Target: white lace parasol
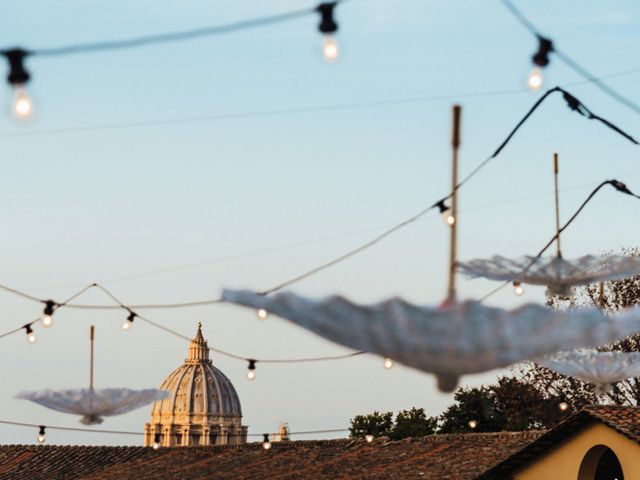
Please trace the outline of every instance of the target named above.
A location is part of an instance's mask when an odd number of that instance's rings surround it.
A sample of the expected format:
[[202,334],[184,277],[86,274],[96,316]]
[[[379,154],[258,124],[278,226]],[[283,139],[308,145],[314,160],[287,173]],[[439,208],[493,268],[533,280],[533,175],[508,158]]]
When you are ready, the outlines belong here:
[[357,305],[340,296],[333,296],[318,301],[304,298],[288,292],[267,296],[249,291],[224,290],[223,297],[225,301],[264,310],[289,320],[325,338],[347,347],[376,354],[437,376],[439,388],[444,391],[451,391],[456,388],[460,375],[483,372],[558,351],[584,347],[593,347],[620,339],[640,330],[640,309],[627,311],[613,316],[604,316],[598,309],[579,309],[568,311],[556,311],[540,305],[529,304],[511,311],[485,306],[473,300],[443,308],[414,305],[397,298],[371,305]]
[[588,255],[572,260],[566,260],[561,257],[542,257],[538,258],[526,256],[515,259],[510,259],[499,256],[495,256],[490,259],[478,259],[467,262],[458,262],[457,267],[460,272],[472,278],[483,277],[493,280],[522,282],[529,284],[547,286],[553,294],[568,295],[572,286],[589,284],[595,282],[612,280],[630,277],[640,274],[640,258],[635,256],[608,255],[599,257]]
[[536,362],[563,375],[571,376],[596,385],[596,392],[600,394],[604,393],[612,388],[614,384],[628,378],[640,376],[640,352],[609,351],[608,352],[588,351],[579,351],[561,352],[537,359]]
[[15,398],[29,400],[50,409],[65,413],[82,415],[80,422],[86,425],[102,424],[104,416],[113,416],[123,414],[158,400],[162,400],[170,396],[169,392],[153,389],[138,390],[109,388],[96,390],[92,388],[88,389],[66,390],[55,391],[51,390],[46,390],[39,392],[21,392]]

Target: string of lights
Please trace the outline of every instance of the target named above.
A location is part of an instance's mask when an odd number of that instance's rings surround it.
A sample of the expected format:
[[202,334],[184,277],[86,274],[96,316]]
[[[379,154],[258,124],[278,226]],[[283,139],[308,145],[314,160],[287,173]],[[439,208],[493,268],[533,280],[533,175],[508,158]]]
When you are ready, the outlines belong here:
[[[629,190],[625,184],[615,179],[604,181],[597,186],[586,198],[570,218],[545,245],[532,259],[527,266],[523,269],[522,274],[526,273],[536,262],[553,244],[556,240],[574,221],[582,212],[587,205],[604,186],[610,185],[618,192],[640,199],[640,195],[638,195]],[[510,281],[506,281],[480,298],[480,302],[484,301],[511,283]],[[515,288],[518,294],[522,294],[524,291],[518,282],[513,282]]]
[[[145,436],[143,432],[84,428],[76,427],[69,427],[37,424],[33,423],[4,420],[0,420],[0,424],[14,426],[33,428],[38,429],[38,443],[44,443],[46,439],[46,430],[63,431],[104,434],[118,435]],[[323,430],[312,430],[292,432],[287,432],[288,436],[335,433],[344,433],[349,432],[349,429],[325,429]],[[278,435],[277,433],[261,434],[256,433],[240,434],[229,433],[227,437],[263,437],[266,435],[270,435],[274,436]]]
[[610,87],[599,78],[580,65],[567,54],[561,50],[547,37],[541,34],[537,27],[518,9],[516,8],[510,0],[502,0],[502,2],[509,11],[529,32],[535,36],[538,42],[538,49],[531,59],[535,67],[529,76],[528,83],[529,88],[535,91],[541,87],[543,82],[542,77],[542,69],[546,67],[550,62],[549,55],[554,54],[570,68],[591,83],[610,96],[636,113],[640,114],[640,105]]
[[29,57],[48,57],[101,52],[137,48],[166,43],[172,43],[223,34],[281,23],[312,15],[319,15],[320,21],[317,28],[323,37],[323,52],[326,62],[333,62],[339,55],[339,48],[334,36],[338,29],[338,25],[334,18],[334,11],[337,5],[349,0],[335,0],[328,2],[323,2],[312,8],[299,9],[273,15],[239,21],[228,24],[124,39],[100,42],[74,44],[58,47],[30,49],[19,47],[0,49],[0,56],[5,57],[9,68],[7,79],[14,91],[14,97],[12,109],[17,118],[26,118],[30,116],[33,110],[33,104],[26,91],[26,85],[30,81],[31,75],[24,65]]
[[[478,165],[455,186],[454,191],[458,190],[468,182],[491,161],[501,153],[514,136],[545,100],[555,93],[560,92],[570,109],[589,119],[597,120],[605,126],[637,145],[638,143],[633,137],[606,119],[595,114],[582,103],[579,99],[560,87],[554,87],[539,98],[493,153]],[[411,217],[389,228],[365,243],[335,258],[261,292],[266,295],[282,289],[327,269],[352,257],[370,248],[397,231],[415,222],[432,210],[438,209],[440,213],[444,214],[447,222],[455,221],[449,214],[449,209],[445,202],[453,196],[453,191]],[[125,306],[132,315],[133,310],[152,309],[165,309],[193,307],[218,304],[223,303],[222,298],[218,298],[175,303],[153,304],[137,304]],[[111,305],[97,304],[81,304],[65,302],[64,306],[68,308],[101,310],[126,308],[121,304]],[[45,304],[50,301],[54,305],[61,306],[56,301],[43,299],[4,285],[0,285],[0,289],[20,296],[29,300]]]

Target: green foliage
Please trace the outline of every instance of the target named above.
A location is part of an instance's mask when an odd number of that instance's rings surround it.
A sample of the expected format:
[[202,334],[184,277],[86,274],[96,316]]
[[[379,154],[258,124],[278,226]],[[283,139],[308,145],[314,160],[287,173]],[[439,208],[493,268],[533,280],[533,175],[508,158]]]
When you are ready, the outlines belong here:
[[395,418],[395,423],[389,435],[390,438],[396,440],[411,437],[419,437],[433,434],[437,431],[438,423],[436,417],[427,417],[423,408],[418,409],[414,407],[409,410],[400,411]]
[[380,413],[376,411],[371,414],[365,415],[358,415],[351,419],[350,436],[355,438],[359,437],[363,437],[368,434],[371,434],[375,436],[388,436],[393,427],[393,413],[391,412]]
[[[494,395],[490,387],[482,386],[483,387],[465,388],[458,388],[454,394],[454,404],[450,405],[441,417],[441,426],[439,430],[440,433],[467,433],[471,431],[482,432],[502,431],[506,422],[502,414],[497,409]],[[477,422],[477,427],[472,430],[469,425],[470,420]]]

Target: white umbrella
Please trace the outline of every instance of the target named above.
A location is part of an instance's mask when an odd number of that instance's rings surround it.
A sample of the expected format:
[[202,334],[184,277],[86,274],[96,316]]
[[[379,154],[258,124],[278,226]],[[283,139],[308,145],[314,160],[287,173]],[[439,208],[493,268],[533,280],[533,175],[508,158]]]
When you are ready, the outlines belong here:
[[95,328],[91,325],[90,330],[90,384],[88,389],[59,390],[60,391],[46,390],[38,392],[20,392],[15,398],[29,400],[45,407],[61,412],[82,415],[80,422],[86,425],[99,424],[103,422],[103,416],[113,416],[123,414],[155,401],[167,398],[170,394],[169,392],[155,389],[135,390],[123,388],[94,389],[93,384],[93,350]]
[[610,317],[595,309],[578,309],[567,311],[556,311],[540,305],[528,304],[511,311],[482,305],[478,302],[469,301],[445,307],[417,306],[397,298],[370,305],[357,305],[340,296],[332,296],[318,301],[304,298],[288,292],[267,296],[250,291],[224,290],[223,300],[257,309],[262,309],[291,321],[325,338],[347,347],[376,354],[437,376],[440,390],[451,391],[456,388],[460,375],[483,372],[558,351],[584,347],[593,347],[620,339],[640,330],[640,310],[631,310]]
[[167,398],[169,392],[154,389],[136,390],[121,388],[91,389],[61,390],[57,391],[51,390],[46,390],[39,392],[21,392],[15,398],[29,400],[50,409],[65,413],[82,415],[80,422],[86,425],[99,424],[103,422],[103,417],[123,414],[155,401]]
[[603,394],[610,390],[614,384],[628,378],[640,376],[640,352],[609,351],[605,352],[591,351],[570,351],[568,352],[561,352],[537,359],[536,362],[563,375],[571,376],[596,385],[596,393]]
[[481,277],[493,280],[519,282],[536,285],[547,286],[552,293],[562,295],[569,295],[572,286],[631,277],[640,274],[640,258],[634,256],[610,255],[597,257],[588,255],[572,260],[566,260],[560,256],[538,257],[525,256],[514,259],[510,259],[500,256],[495,256],[490,259],[478,259],[467,262],[457,262],[457,269],[462,273],[473,278]]

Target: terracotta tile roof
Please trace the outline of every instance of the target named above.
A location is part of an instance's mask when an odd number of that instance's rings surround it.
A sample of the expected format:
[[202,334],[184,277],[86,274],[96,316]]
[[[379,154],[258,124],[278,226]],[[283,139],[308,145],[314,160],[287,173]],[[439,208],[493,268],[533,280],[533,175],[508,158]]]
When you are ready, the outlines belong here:
[[119,480],[134,479],[155,480],[178,479],[184,480],[237,479],[353,479],[407,479],[470,480],[540,436],[542,432],[497,433],[448,435],[439,435],[394,441],[381,438],[368,445],[364,440],[345,439],[320,441],[298,441],[273,443],[270,451],[263,450],[260,443],[230,446],[163,448],[156,451],[150,448],[136,447],[0,446],[0,480],[7,480],[82,480]]
[[633,407],[596,405],[586,407],[581,410],[542,435],[536,440],[482,474],[479,479],[505,478],[515,470],[552,447],[560,441],[577,432],[590,424],[600,421],[634,441],[640,443],[640,407]]

